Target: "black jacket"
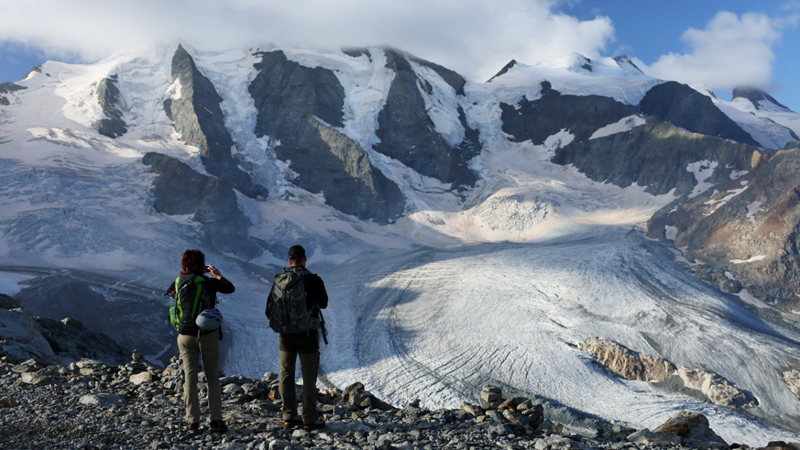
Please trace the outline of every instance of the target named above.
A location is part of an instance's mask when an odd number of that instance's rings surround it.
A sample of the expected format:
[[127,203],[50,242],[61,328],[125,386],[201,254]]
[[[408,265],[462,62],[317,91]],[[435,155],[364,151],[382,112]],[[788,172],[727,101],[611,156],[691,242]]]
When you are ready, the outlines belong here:
[[[314,274],[302,267],[298,266],[288,268],[284,268],[284,271],[292,271],[299,272],[304,271],[303,280],[306,292],[306,307],[308,311],[312,311],[312,315],[317,317],[318,315],[314,305],[319,305],[320,310],[328,307],[328,296],[323,281],[318,275]],[[269,317],[272,294],[274,287],[274,282],[267,300],[265,312],[266,316]]]
[[[219,280],[213,277],[205,276],[204,287],[205,292],[210,296],[212,307],[216,307],[217,301],[216,293],[229,294],[235,292],[235,287],[230,281],[223,277]],[[198,329],[195,325],[194,327],[189,327],[180,334],[184,335],[197,335]],[[176,291],[175,281],[173,281],[167,291],[167,295],[174,295]]]

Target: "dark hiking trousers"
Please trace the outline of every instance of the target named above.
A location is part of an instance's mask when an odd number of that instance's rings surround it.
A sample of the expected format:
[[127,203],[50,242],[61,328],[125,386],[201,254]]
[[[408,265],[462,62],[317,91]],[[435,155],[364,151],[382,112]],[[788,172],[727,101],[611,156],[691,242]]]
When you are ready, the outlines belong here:
[[282,401],[282,414],[284,421],[297,417],[297,401],[295,387],[295,379],[296,361],[299,356],[303,380],[302,399],[303,410],[302,419],[305,424],[313,423],[318,419],[317,404],[317,392],[316,383],[320,360],[318,332],[315,330],[309,333],[293,334],[280,334],[280,374],[279,391]]

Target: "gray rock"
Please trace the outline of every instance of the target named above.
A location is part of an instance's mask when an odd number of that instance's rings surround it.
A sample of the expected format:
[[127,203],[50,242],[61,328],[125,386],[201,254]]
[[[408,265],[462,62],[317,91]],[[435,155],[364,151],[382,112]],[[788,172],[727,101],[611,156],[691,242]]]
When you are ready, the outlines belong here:
[[718,163],[718,168],[706,182],[730,181],[731,172],[750,169],[752,156],[756,149],[747,145],[729,141],[715,136],[703,136],[690,133],[655,117],[647,117],[647,124],[636,127],[627,133],[619,133],[591,140],[577,141],[556,150],[552,162],[563,165],[572,164],[588,177],[598,182],[608,182],[626,188],[634,183],[647,187],[646,191],[655,195],[662,195],[675,190],[676,197],[690,194],[697,182],[694,174],[686,169],[689,164],[705,160]]
[[239,395],[243,393],[243,391],[241,387],[235,384],[228,384],[222,388],[222,392],[227,395],[234,396]]
[[[723,284],[730,276],[757,298],[775,300],[778,308],[784,312],[800,309],[800,299],[796,295],[795,288],[800,282],[800,254],[792,249],[797,248],[800,231],[793,224],[795,218],[800,216],[800,207],[794,199],[794,189],[800,182],[800,144],[794,142],[771,156],[761,152],[751,153],[749,165],[741,169],[750,171],[735,180],[718,180],[714,188],[694,198],[669,205],[653,215],[648,224],[648,237],[665,240],[664,231],[667,226],[677,229],[673,245],[683,249],[687,259],[706,261],[709,267],[696,267],[697,274],[714,285]],[[731,193],[744,188],[743,182],[747,188],[741,194],[725,200]],[[756,256],[760,259],[737,265],[734,261],[747,261]]]
[[125,106],[121,104],[120,92],[117,86],[118,76],[114,75],[102,79],[98,84],[97,91],[98,101],[105,117],[99,120],[97,124],[98,133],[111,138],[115,138],[121,136],[127,132],[127,126],[122,116],[122,110]]
[[127,402],[123,397],[117,395],[103,394],[92,394],[81,396],[78,402],[85,405],[106,407]]
[[0,309],[4,309],[8,310],[13,309],[21,307],[20,306],[19,302],[12,297],[4,294],[0,294]]
[[291,447],[291,443],[289,441],[277,439],[270,442],[269,446],[269,450],[282,450]]
[[289,167],[299,175],[291,182],[313,193],[323,193],[327,204],[345,213],[367,220],[371,219],[383,224],[391,222],[402,214],[406,202],[399,188],[370,163],[368,154],[360,145],[335,128],[343,125],[344,89],[332,71],[321,68],[309,68],[288,60],[281,50],[267,53],[260,53],[261,61],[254,66],[259,71],[249,88],[258,112],[255,132],[258,137],[267,136],[281,143],[275,149],[278,158],[290,163]]
[[7,353],[21,359],[27,359],[35,357],[51,360],[56,356],[50,345],[42,333],[41,329],[33,317],[23,311],[0,309],[0,334],[6,341],[3,350]]
[[[463,110],[459,108],[460,119],[465,131],[465,137],[457,147],[451,147],[442,135],[435,131],[435,127],[427,112],[424,99],[420,91],[420,85],[430,92],[432,88],[428,82],[418,77],[411,65],[411,61],[417,62],[421,60],[392,49],[386,49],[386,67],[394,72],[386,103],[378,116],[378,129],[376,133],[381,142],[373,146],[375,150],[400,161],[420,173],[457,186],[473,186],[478,177],[468,168],[468,161],[481,152],[481,146],[477,131],[470,128]],[[456,83],[456,95],[463,89],[458,75],[441,67],[437,73]]]
[[199,238],[209,242],[219,250],[230,252],[249,259],[260,254],[264,250],[249,238],[250,221],[239,208],[236,195],[231,184],[217,178],[206,176],[195,171],[186,164],[176,159],[160,153],[149,152],[142,158],[142,163],[152,167],[157,176],[153,183],[154,208],[158,211],[171,215],[182,215],[193,214],[192,219],[202,225]]
[[625,117],[636,114],[635,108],[608,97],[592,95],[563,95],[552,89],[552,85],[544,80],[541,84],[541,98],[531,101],[524,96],[516,105],[501,103],[502,130],[512,136],[511,141],[516,142],[530,141],[536,145],[542,145],[547,138],[558,133],[563,129],[567,130],[574,136],[576,141],[585,141],[596,131],[605,126],[616,122]]
[[716,106],[709,97],[686,85],[672,81],[652,87],[638,105],[643,114],[656,116],[677,126],[695,133],[719,137],[747,144],[756,147],[761,147],[758,142]]
[[727,443],[714,432],[709,426],[709,422],[705,416],[697,412],[684,411],[675,415],[663,424],[652,431],[655,433],[662,433],[675,435],[684,438],[689,438],[706,442],[718,443],[727,446]]
[[197,146],[200,150],[202,160],[208,172],[234,186],[241,192],[251,198],[261,197],[266,198],[268,193],[264,187],[254,184],[249,175],[238,167],[238,162],[231,156],[231,149],[234,144],[230,134],[225,126],[223,113],[220,104],[223,100],[217,92],[212,82],[201,73],[196,66],[192,57],[180,44],[172,58],[171,75],[172,81],[179,80],[181,87],[181,99],[165,99],[164,106],[167,114],[173,122],[176,130],[181,136],[181,140],[187,144]]

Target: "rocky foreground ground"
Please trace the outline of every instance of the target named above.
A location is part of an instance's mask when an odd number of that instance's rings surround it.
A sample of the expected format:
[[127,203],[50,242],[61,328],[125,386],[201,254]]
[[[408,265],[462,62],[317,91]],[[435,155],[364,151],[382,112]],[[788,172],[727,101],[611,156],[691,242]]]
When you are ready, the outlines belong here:
[[[704,416],[694,413],[680,414],[655,430],[636,430],[596,419],[579,417],[565,408],[542,399],[504,398],[499,388],[486,386],[480,394],[481,405],[465,404],[458,410],[427,410],[414,403],[398,409],[371,395],[360,382],[342,390],[320,392],[320,408],[327,423],[324,429],[312,432],[284,428],[280,416],[276,374],[268,373],[261,379],[232,376],[222,378],[225,421],[231,429],[223,434],[204,432],[193,436],[187,435],[182,396],[183,372],[177,360],[163,371],[148,365],[135,352],[130,363],[114,367],[86,358],[65,366],[36,359],[22,360],[0,350],[0,449],[311,449],[427,450],[440,449],[671,449],[694,448],[708,449],[747,448],[736,444],[728,445],[711,430]],[[771,443],[769,448],[800,450],[800,444]]]

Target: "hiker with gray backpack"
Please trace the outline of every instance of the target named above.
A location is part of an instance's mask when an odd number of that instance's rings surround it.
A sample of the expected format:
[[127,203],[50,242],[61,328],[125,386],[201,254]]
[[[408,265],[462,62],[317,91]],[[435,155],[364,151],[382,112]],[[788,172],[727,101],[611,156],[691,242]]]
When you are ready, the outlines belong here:
[[[326,424],[319,416],[317,409],[317,392],[316,383],[320,361],[319,342],[320,334],[327,345],[327,335],[321,309],[327,308],[328,296],[321,278],[306,269],[307,260],[304,247],[296,245],[289,249],[289,268],[284,268],[283,272],[275,276],[275,280],[267,300],[266,315],[269,319],[269,326],[279,334],[280,372],[279,391],[282,401],[282,415],[285,428],[302,427],[308,431],[323,428]],[[295,389],[295,377],[296,361],[299,357],[303,381],[302,398],[302,417],[298,415],[297,401]]]
[[199,250],[191,249],[184,252],[181,262],[182,270],[165,295],[171,298],[169,315],[170,323],[178,335],[178,345],[185,375],[184,388],[184,397],[189,433],[196,434],[200,432],[200,405],[198,393],[198,375],[200,371],[200,359],[207,381],[211,432],[226,432],[227,428],[222,417],[221,387],[218,372],[219,365],[222,315],[217,308],[216,293],[232,294],[235,289],[232,283],[223,277],[218,269],[210,265],[206,266],[204,254]]

